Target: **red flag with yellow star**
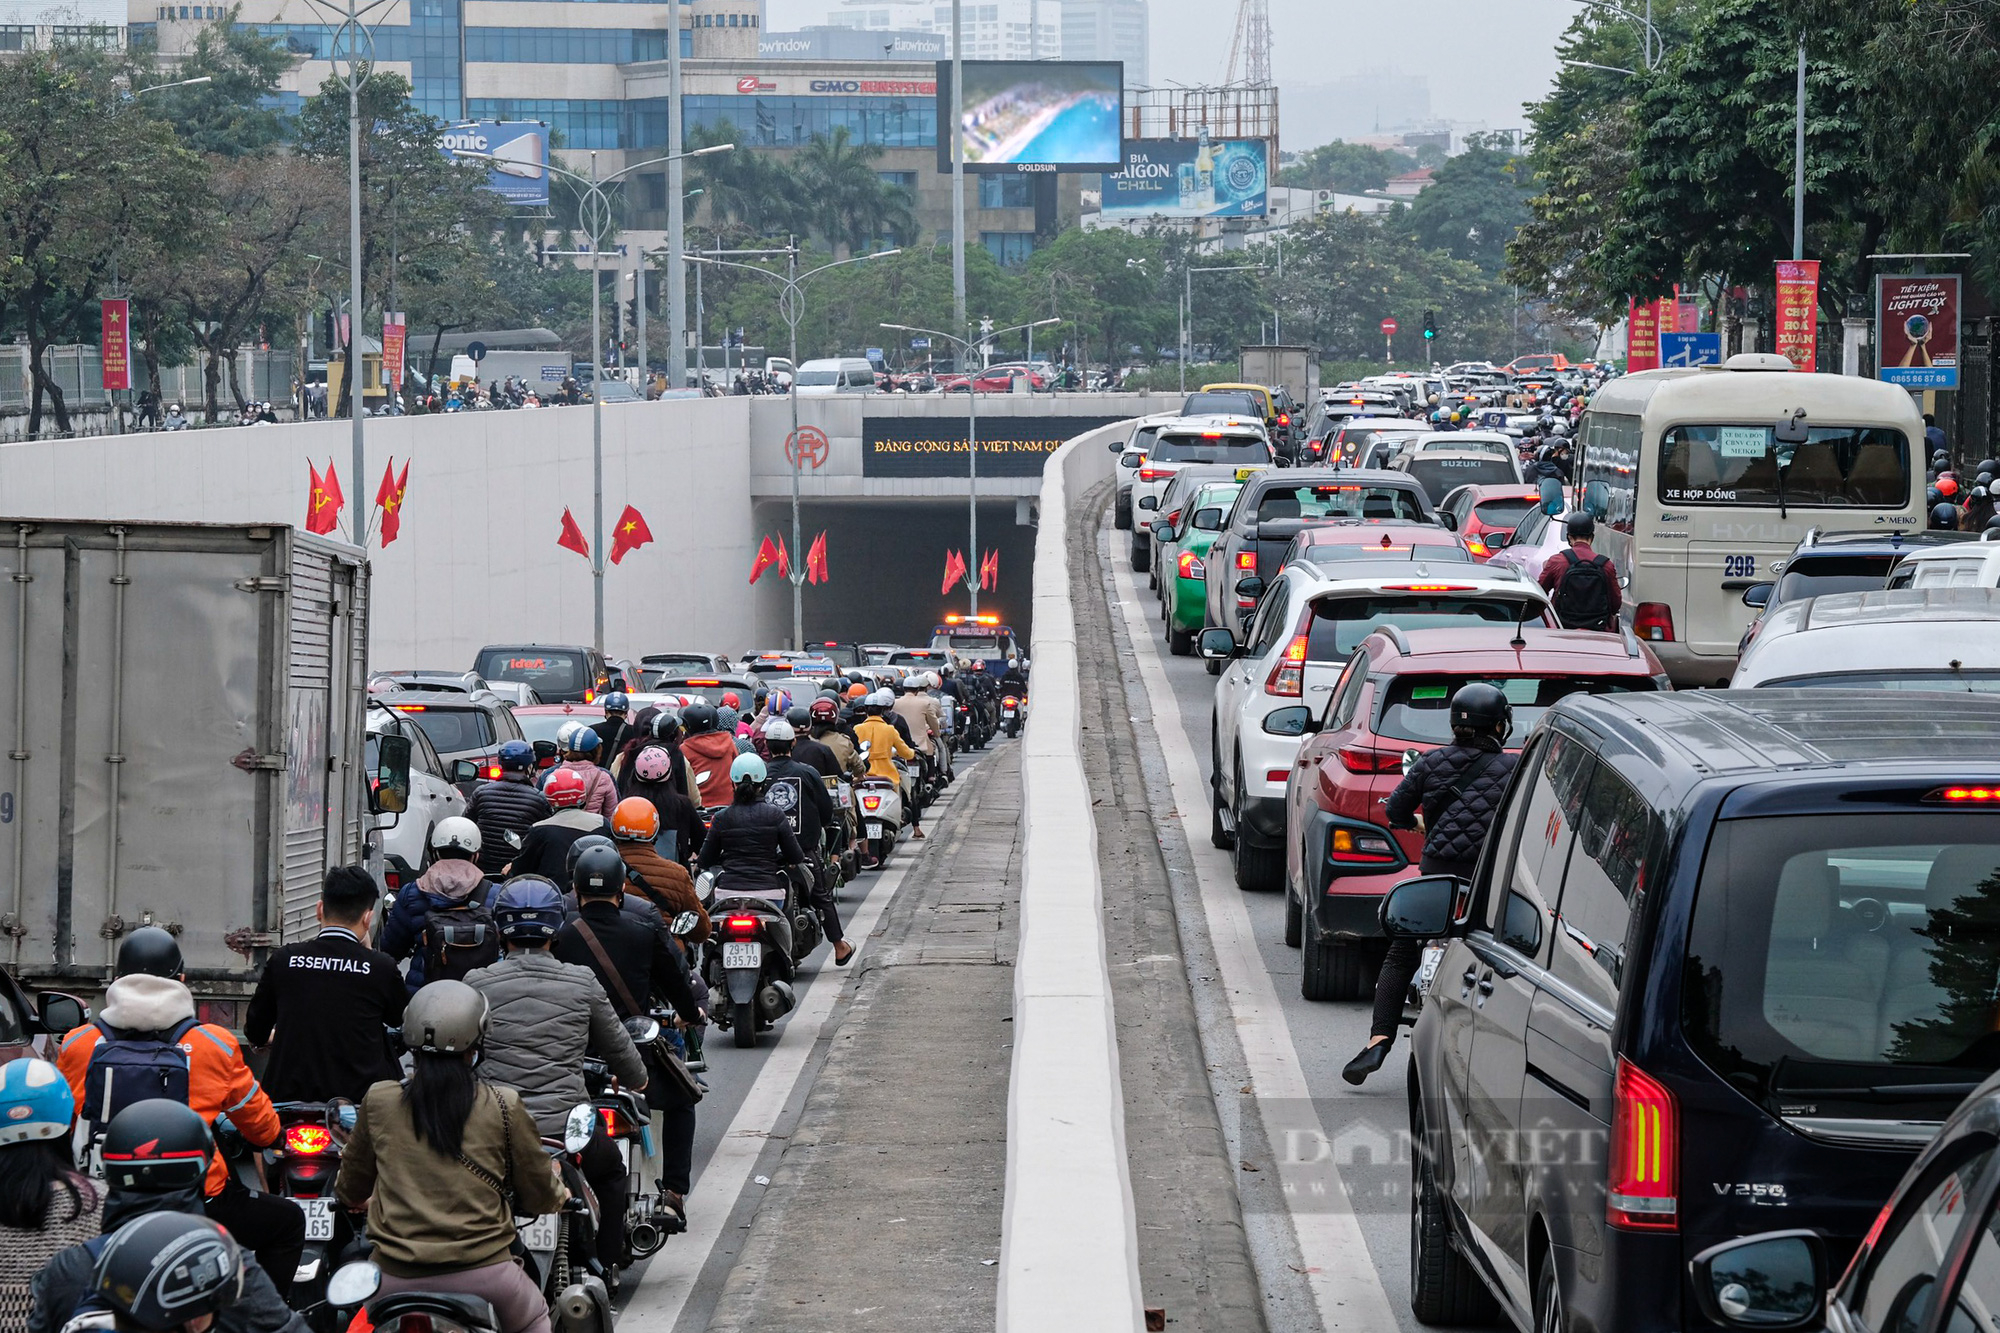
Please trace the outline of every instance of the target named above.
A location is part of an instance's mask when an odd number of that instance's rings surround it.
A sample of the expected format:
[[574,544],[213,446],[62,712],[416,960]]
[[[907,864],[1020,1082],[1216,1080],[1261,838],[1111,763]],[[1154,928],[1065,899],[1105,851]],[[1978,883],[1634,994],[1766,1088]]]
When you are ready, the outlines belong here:
[[319,536],[335,531],[338,524],[338,513],[344,501],[331,459],[327,472],[323,475],[309,462],[309,471],[311,475],[308,512],[304,528],[309,532]]
[[589,544],[569,510],[566,506],[562,516],[561,529],[558,541],[559,547],[571,550],[588,558],[590,553]]
[[626,554],[640,546],[650,542],[654,539],[643,517],[635,507],[628,504],[620,515],[615,530],[613,543],[609,558],[613,564],[619,563]]
[[400,511],[403,505],[408,483],[409,461],[405,462],[401,474],[397,474],[391,456],[375,498],[375,504],[383,510],[380,528],[381,543],[384,548],[398,538],[400,525]]

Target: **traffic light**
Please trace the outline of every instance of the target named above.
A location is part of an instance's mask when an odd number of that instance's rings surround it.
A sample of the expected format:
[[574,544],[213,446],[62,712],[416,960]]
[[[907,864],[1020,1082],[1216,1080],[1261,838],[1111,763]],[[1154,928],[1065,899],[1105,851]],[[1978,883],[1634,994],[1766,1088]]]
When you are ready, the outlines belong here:
[[1427,342],[1434,341],[1437,336],[1436,318],[1433,311],[1426,310],[1424,314],[1423,336]]
[[625,316],[624,323],[627,330],[636,330],[638,322],[638,301],[636,296],[626,299],[625,306]]

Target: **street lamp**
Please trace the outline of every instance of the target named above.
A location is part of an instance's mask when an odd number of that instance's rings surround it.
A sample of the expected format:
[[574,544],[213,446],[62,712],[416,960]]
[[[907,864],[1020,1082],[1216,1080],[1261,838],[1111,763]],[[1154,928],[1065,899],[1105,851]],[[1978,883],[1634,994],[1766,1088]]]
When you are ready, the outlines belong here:
[[[978,566],[976,391],[977,374],[969,368],[973,340],[930,329],[883,322],[880,328],[944,339],[953,345],[961,365],[966,365],[968,402],[969,514],[969,538],[968,555],[970,560],[965,577],[970,599],[969,611],[976,616],[978,609],[978,579],[975,572]],[[987,342],[1010,333],[1065,323],[1061,318],[1050,318],[1000,330],[981,333],[979,341]]]
[[799,448],[797,327],[803,313],[803,282],[834,268],[900,254],[900,247],[851,257],[821,265],[802,274],[797,271],[798,248],[795,243],[785,250],[789,270],[784,276],[762,267],[704,256],[682,255],[687,262],[735,268],[757,273],[780,283],[779,310],[789,329],[789,355],[793,370],[788,391],[791,420],[790,448],[792,543],[793,567],[788,576],[792,586],[793,612],[792,648],[803,650],[803,588],[807,575],[803,562],[800,477],[804,452]]
[[[720,144],[684,153],[666,155],[631,164],[600,180],[597,171],[597,150],[590,152],[591,174],[587,176],[546,163],[540,169],[558,174],[586,188],[580,207],[580,218],[589,236],[587,251],[551,251],[546,254],[590,258],[592,278],[592,328],[593,536],[591,560],[594,583],[594,647],[601,658],[604,652],[605,632],[603,505],[603,473],[601,395],[603,360],[601,333],[601,292],[599,260],[611,229],[611,205],[603,187],[636,170],[663,163],[731,151],[734,144]],[[457,157],[494,161],[501,160],[492,154],[458,150]],[[359,465],[359,447],[357,434],[357,469]]]
[[1622,67],[1617,67],[1591,62],[1567,59],[1563,59],[1558,62],[1568,67],[1592,69],[1628,76],[1635,76],[1637,71]]
[[124,100],[130,100],[144,94],[168,89],[208,84],[212,82],[212,76],[205,75],[188,79],[152,85],[123,93]]
[[1644,15],[1608,0],[1571,0],[1582,6],[1614,13],[1641,24],[1645,63],[1648,70],[1654,69],[1664,54],[1665,44],[1652,20],[1652,0],[1646,0]]
[[1188,361],[1191,356],[1192,310],[1192,277],[1197,270],[1205,274],[1247,271],[1267,271],[1268,265],[1247,265],[1195,268],[1190,254],[1189,261],[1184,269],[1184,280],[1185,288],[1182,303],[1182,317],[1179,354],[1180,391],[1184,394],[1187,388],[1186,371]]

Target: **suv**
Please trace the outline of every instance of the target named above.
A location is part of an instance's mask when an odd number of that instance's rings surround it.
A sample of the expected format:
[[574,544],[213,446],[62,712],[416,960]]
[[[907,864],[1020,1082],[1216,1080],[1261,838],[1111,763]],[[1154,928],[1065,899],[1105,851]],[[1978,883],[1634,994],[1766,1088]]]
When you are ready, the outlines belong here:
[[690,673],[725,672],[731,670],[730,660],[726,655],[706,652],[688,651],[684,652],[662,652],[643,655],[638,664],[642,691],[652,691],[661,679],[678,677]]
[[1426,446],[1393,464],[1416,479],[1435,504],[1462,486],[1519,486],[1524,484],[1519,459],[1511,449],[1501,454],[1476,443],[1470,448]]
[[413,720],[372,700],[366,714],[365,770],[372,775],[380,768],[378,737],[385,735],[405,737],[411,742],[409,807],[399,814],[386,813],[373,816],[372,828],[383,855],[383,887],[392,894],[416,877],[432,860],[431,833],[444,818],[464,814],[467,798],[450,780],[449,772],[422,729]]
[[583,646],[526,644],[484,646],[478,653],[473,670],[488,680],[515,681],[529,686],[544,703],[591,702],[608,688],[609,675],[605,659],[592,648]]
[[1117,480],[1113,504],[1114,527],[1120,530],[1131,530],[1134,524],[1132,508],[1132,489],[1136,471],[1144,461],[1159,427],[1179,419],[1178,414],[1163,414],[1137,418],[1130,423],[1130,432],[1123,437],[1110,440],[1107,445],[1109,452],[1119,455]]
[[[2000,587],[2000,543],[1993,539],[2000,536],[2000,530],[1988,529],[1977,535],[1977,542],[1914,553],[1907,557],[1889,578],[1888,586],[1893,588],[1972,587]],[[1930,537],[1964,537],[1960,534],[1935,532],[1924,534]]]
[[1513,574],[1460,563],[1442,575],[1406,556],[1396,561],[1298,562],[1275,573],[1241,645],[1229,629],[1205,628],[1199,639],[1201,655],[1219,664],[1211,731],[1212,813],[1211,842],[1232,851],[1236,883],[1245,891],[1280,888],[1285,864],[1286,787],[1300,745],[1299,708],[1317,716],[1346,663],[1371,631],[1386,624],[1405,629],[1483,623],[1510,628],[1530,619],[1554,624],[1543,590]]
[[1137,516],[1130,542],[1130,560],[1134,572],[1149,572],[1152,539],[1149,525],[1158,512],[1160,497],[1180,467],[1191,464],[1218,464],[1243,468],[1271,466],[1277,461],[1268,436],[1260,424],[1240,418],[1180,419],[1158,428],[1149,452],[1135,473],[1132,502]]
[[[1367,414],[1373,409],[1356,405],[1360,414],[1342,420],[1330,418],[1326,430],[1308,443],[1309,464],[1316,465],[1367,468],[1383,466],[1404,437],[1429,433],[1434,428],[1426,421],[1380,417]],[[1371,443],[1386,446],[1382,449],[1364,451]]]
[[1766,617],[1778,607],[1802,598],[1834,593],[1874,591],[1884,588],[1904,557],[1930,549],[1975,541],[1974,534],[1935,530],[1883,534],[1878,531],[1824,533],[1815,526],[1789,556],[1770,566],[1774,579],[1749,584],[1742,592],[1743,603],[1760,610],[1739,639],[1739,658],[1758,633]]
[[[1993,934],[1970,923],[2000,917],[2000,770],[1990,738],[2000,730],[2000,698],[1959,696],[1942,728],[1936,698],[1890,692],[1708,690],[1561,700],[1530,735],[1471,882],[1427,876],[1397,886],[1380,915],[1390,937],[1439,939],[1442,951],[1423,984],[1407,1075],[1412,1137],[1412,1311],[1424,1323],[1481,1322],[1500,1308],[1521,1328],[1712,1329],[1688,1277],[1711,1248],[1776,1222],[1820,1236],[1836,1265],[1845,1262],[1940,1121],[1997,1066]],[[1873,1330],[1938,1325],[1869,1315]]]
[[1662,666],[1628,629],[1622,636],[1525,624],[1517,632],[1488,628],[1400,630],[1388,626],[1367,636],[1318,713],[1297,710],[1307,736],[1287,795],[1284,940],[1289,947],[1303,947],[1302,993],[1307,1000],[1354,1000],[1372,994],[1382,952],[1377,914],[1382,896],[1421,864],[1424,835],[1416,830],[1389,830],[1381,806],[1418,754],[1451,743],[1450,698],[1463,685],[1479,680],[1499,686],[1514,706],[1516,750],[1544,711],[1571,693],[1608,694],[1671,688]]
[[1792,687],[1992,693],[2000,690],[2000,588],[1959,586],[1834,593],[1787,603],[1758,622],[1766,627],[1740,658],[1730,688]]
[[526,739],[510,707],[495,694],[484,690],[470,695],[409,691],[375,696],[371,702],[408,718],[424,733],[442,764],[447,779],[468,797],[481,779],[498,779],[498,748],[505,741]]

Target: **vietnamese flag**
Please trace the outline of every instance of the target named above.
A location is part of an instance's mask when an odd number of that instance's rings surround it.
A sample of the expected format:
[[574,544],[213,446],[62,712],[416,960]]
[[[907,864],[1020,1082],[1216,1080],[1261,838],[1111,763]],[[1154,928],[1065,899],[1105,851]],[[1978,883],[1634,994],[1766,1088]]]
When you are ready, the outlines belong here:
[[997,588],[999,552],[993,548],[982,559],[980,569],[980,590],[990,590]]
[[617,564],[631,551],[654,540],[643,517],[635,507],[628,504],[619,517],[609,558],[613,564]]
[[778,562],[778,552],[769,536],[765,536],[757,553],[748,582],[753,585],[758,581],[765,569]]
[[948,595],[956,583],[966,575],[967,569],[963,556],[955,550],[948,550],[941,594]]
[[392,456],[386,468],[375,499],[375,504],[383,510],[380,530],[382,547],[391,544],[399,536],[400,514],[407,488],[409,465],[407,459],[399,477],[396,473]]
[[305,527],[310,534],[323,535],[336,530],[338,513],[343,501],[331,459],[327,472],[323,475],[309,462],[310,483],[308,512]]
[[777,543],[777,554],[778,566],[780,574],[787,578],[791,577],[790,557],[785,545],[783,537],[779,536]]
[[823,530],[816,538],[809,549],[807,557],[807,566],[808,582],[815,584],[831,581],[828,569],[826,547],[826,534]]
[[590,553],[588,543],[572,515],[570,510],[566,507],[563,513],[561,530],[558,541],[559,546],[573,551],[588,558]]

